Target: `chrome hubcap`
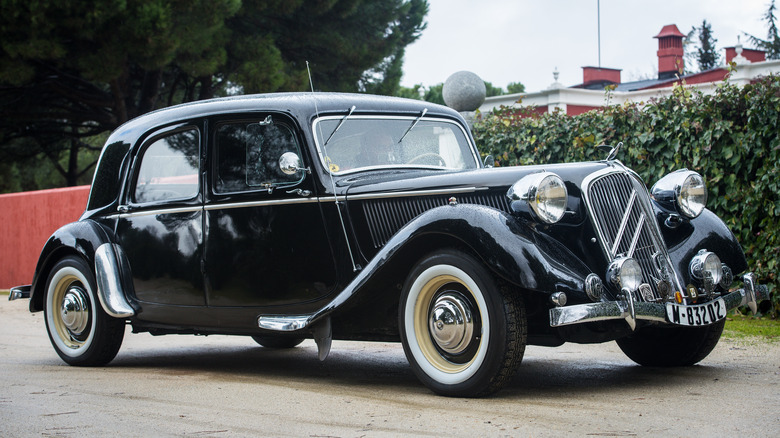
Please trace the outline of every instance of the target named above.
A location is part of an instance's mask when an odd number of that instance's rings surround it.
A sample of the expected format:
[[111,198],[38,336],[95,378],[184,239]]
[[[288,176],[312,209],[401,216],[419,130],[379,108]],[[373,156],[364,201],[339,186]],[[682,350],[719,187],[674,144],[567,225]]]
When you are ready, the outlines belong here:
[[429,314],[429,327],[432,339],[441,350],[453,355],[461,353],[466,350],[470,343],[474,330],[474,323],[470,306],[467,300],[458,293],[448,292],[438,297],[434,303]]
[[82,288],[73,284],[67,290],[62,299],[60,311],[62,323],[71,333],[78,334],[83,332],[87,327],[89,323],[89,312],[88,301],[86,298],[86,291]]

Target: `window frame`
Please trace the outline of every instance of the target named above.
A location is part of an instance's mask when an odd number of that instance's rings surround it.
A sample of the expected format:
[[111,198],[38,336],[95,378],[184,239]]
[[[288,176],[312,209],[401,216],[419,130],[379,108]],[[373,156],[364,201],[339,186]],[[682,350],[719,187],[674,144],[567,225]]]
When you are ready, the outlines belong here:
[[212,122],[209,144],[210,148],[209,156],[211,161],[209,189],[214,196],[219,197],[256,193],[272,193],[278,190],[298,186],[306,180],[306,173],[302,171],[299,178],[293,181],[272,184],[269,188],[261,185],[255,186],[248,185],[245,189],[221,191],[216,185],[220,177],[219,168],[219,146],[218,142],[219,130],[222,126],[261,123],[268,117],[272,117],[273,124],[285,126],[289,131],[297,149],[296,153],[305,168],[305,144],[301,136],[300,130],[297,125],[281,114],[269,112],[265,113],[234,115],[234,117],[222,117]]
[[[136,206],[153,205],[157,205],[169,203],[185,203],[191,201],[200,199],[203,185],[202,181],[203,157],[203,130],[198,124],[192,123],[186,123],[162,130],[156,132],[144,139],[134,155],[129,187],[125,195],[128,204]],[[164,138],[173,136],[179,133],[193,130],[196,134],[198,165],[196,170],[197,184],[197,189],[193,195],[188,197],[182,197],[154,200],[148,200],[138,201],[136,196],[141,169],[143,165],[145,156],[150,147],[158,141]]]

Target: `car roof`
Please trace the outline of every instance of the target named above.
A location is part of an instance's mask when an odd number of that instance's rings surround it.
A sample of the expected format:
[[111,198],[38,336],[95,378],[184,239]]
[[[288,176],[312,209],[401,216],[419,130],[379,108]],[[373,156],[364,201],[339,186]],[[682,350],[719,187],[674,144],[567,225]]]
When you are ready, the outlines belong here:
[[395,97],[350,93],[278,93],[234,96],[187,103],[157,110],[143,115],[129,121],[117,128],[114,133],[123,136],[134,133],[138,135],[151,128],[179,121],[212,115],[242,112],[284,111],[294,116],[303,124],[307,124],[317,115],[347,114],[352,106],[355,106],[355,114],[393,113],[398,114],[419,115],[424,109],[428,110],[427,115],[431,116],[435,115],[461,119],[457,112],[447,107],[429,102]]

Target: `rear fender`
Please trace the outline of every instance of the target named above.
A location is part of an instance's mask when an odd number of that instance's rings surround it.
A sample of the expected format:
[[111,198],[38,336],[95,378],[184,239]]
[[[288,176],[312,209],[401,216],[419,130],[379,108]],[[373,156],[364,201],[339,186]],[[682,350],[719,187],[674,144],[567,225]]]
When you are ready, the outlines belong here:
[[[94,269],[96,265],[96,255],[102,245],[109,245],[103,250],[112,257],[103,257],[105,267],[105,260],[112,264],[113,268],[103,269],[95,275],[99,286],[99,297],[102,305],[107,312],[113,316],[130,316],[119,312],[111,312],[112,306],[107,305],[115,301],[116,292],[120,293],[122,299],[126,304],[127,291],[127,279],[131,278],[128,263],[122,263],[123,258],[118,245],[113,244],[110,231],[93,220],[82,220],[65,225],[56,231],[45,244],[38,261],[33,279],[30,296],[30,312],[43,311],[43,305],[46,283],[53,266],[64,257],[74,255],[81,257]],[[122,286],[113,290],[113,296],[104,294],[106,281],[106,273],[110,273],[117,277],[107,279]],[[105,250],[111,248],[110,253]]]

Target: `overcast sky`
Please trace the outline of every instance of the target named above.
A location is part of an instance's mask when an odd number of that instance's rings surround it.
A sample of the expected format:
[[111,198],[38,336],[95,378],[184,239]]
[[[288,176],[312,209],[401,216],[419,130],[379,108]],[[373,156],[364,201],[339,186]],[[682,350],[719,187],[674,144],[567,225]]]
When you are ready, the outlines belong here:
[[[559,81],[566,86],[582,83],[582,66],[599,66],[597,0],[429,0],[428,26],[418,41],[407,47],[402,85],[409,87],[420,83],[428,87],[444,82],[450,74],[463,70],[472,71],[486,81],[503,88],[510,82],[522,82],[528,92],[544,90],[553,82],[553,69],[560,71]],[[745,47],[749,47],[743,31],[766,39],[767,27],[762,19],[770,0],[600,0],[601,33],[601,67],[622,69],[622,81],[627,82],[656,76],[658,40],[653,38],[666,24],[674,24],[685,34],[706,19],[710,23],[719,53],[724,57],[723,47],[736,46],[738,35]]]

